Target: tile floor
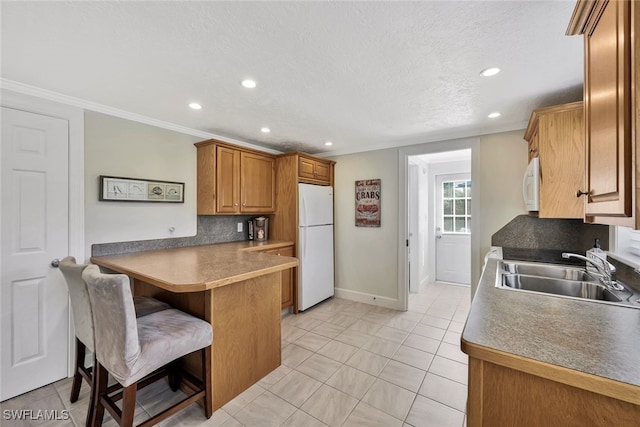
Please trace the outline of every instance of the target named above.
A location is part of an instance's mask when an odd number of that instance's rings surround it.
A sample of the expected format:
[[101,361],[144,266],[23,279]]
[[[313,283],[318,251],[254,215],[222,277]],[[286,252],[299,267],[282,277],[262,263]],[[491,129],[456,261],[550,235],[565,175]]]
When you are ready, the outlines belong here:
[[[194,405],[162,423],[166,426],[237,427],[279,426],[289,427],[342,426],[346,427],[367,426],[462,427],[466,425],[465,415],[467,374],[467,357],[459,349],[460,336],[470,305],[469,287],[429,283],[420,293],[410,295],[408,312],[401,312],[336,298],[327,301],[296,316],[286,316],[282,322],[282,365],[266,377],[217,411],[207,420],[198,406]],[[88,387],[84,383],[79,401],[73,404],[68,401],[71,383],[69,378],[7,401],[0,404],[0,426],[83,426],[88,402]],[[135,420],[142,420],[160,411],[170,402],[181,399],[181,392],[174,393],[161,381],[140,391]],[[13,409],[66,410],[70,415],[69,420],[49,421],[13,421],[4,419],[4,411]],[[105,426],[116,425],[109,415],[105,415]]]

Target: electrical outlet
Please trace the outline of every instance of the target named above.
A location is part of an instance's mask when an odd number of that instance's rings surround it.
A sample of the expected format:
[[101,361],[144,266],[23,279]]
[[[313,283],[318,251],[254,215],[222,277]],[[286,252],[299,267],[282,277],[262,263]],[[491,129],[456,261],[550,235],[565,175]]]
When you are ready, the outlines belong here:
[[243,224],[242,222],[238,222],[237,225],[237,232],[243,232]]

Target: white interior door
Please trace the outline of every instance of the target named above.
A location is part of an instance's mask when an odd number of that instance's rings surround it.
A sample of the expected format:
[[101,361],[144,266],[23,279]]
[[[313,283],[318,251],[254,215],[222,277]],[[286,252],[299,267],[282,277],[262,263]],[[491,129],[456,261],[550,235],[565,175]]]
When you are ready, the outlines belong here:
[[409,291],[416,294],[419,290],[420,281],[419,276],[420,262],[419,257],[420,251],[418,238],[419,234],[419,193],[420,189],[418,181],[418,165],[409,163],[409,177],[408,206],[409,240],[408,244],[409,258]]
[[0,400],[4,400],[58,380],[67,376],[69,320],[67,287],[58,269],[51,266],[52,259],[65,257],[69,252],[69,191],[68,172],[69,122],[65,120],[2,107],[1,187],[0,304],[1,309],[0,324]]
[[470,247],[471,227],[471,186],[470,173],[460,174],[437,175],[436,181],[436,281],[455,283],[469,285],[471,278],[471,254]]

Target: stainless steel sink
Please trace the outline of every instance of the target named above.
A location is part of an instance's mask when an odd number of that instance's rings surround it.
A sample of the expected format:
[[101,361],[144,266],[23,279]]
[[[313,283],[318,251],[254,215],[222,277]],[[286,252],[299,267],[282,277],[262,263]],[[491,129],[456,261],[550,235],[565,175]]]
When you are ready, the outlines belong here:
[[608,304],[612,304],[636,308],[640,308],[640,292],[625,285],[623,291],[611,290],[602,284],[597,273],[587,272],[586,269],[574,266],[543,263],[500,260],[497,267],[496,288],[547,294],[567,298],[574,298]]
[[578,280],[533,276],[521,274],[502,274],[502,285],[510,288],[544,293],[579,298],[594,300],[614,302],[619,302],[623,300],[601,285],[597,283]]
[[598,282],[597,277],[587,272],[582,268],[570,266],[541,263],[516,262],[508,261],[501,261],[501,269],[506,273],[511,273],[543,277],[582,281],[593,282]]

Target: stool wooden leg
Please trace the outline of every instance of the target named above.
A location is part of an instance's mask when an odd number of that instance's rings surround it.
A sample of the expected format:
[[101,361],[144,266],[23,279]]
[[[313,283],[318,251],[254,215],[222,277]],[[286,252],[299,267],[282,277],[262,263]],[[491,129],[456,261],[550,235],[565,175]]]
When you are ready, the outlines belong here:
[[73,403],[78,400],[80,390],[82,383],[83,378],[80,372],[81,366],[84,366],[84,362],[86,349],[85,345],[76,337],[76,355],[75,370],[72,385],[70,398],[70,402]]
[[206,418],[211,418],[213,411],[213,406],[212,383],[211,360],[211,346],[206,346],[202,351],[202,360],[203,364],[202,375],[205,391],[204,402],[204,406],[205,414]]
[[180,358],[168,364],[167,370],[168,368],[168,380],[170,388],[173,392],[178,391],[181,381],[181,365]]
[[123,427],[129,427],[133,426],[134,414],[135,413],[136,401],[137,383],[134,383],[124,388],[123,393],[122,412],[122,416],[120,426]]
[[93,394],[92,411],[92,420],[90,424],[91,427],[101,427],[104,415],[104,406],[101,401],[102,395],[106,393],[108,386],[108,373],[106,369],[95,360],[93,372],[95,380],[95,391]]
[[98,388],[96,382],[97,384],[97,373],[96,375],[98,363],[94,353],[93,367],[92,370],[93,372],[91,378],[91,385],[89,407],[88,405],[87,415],[85,423],[86,427],[92,426],[94,409],[94,403],[97,398],[98,393],[97,392]]

